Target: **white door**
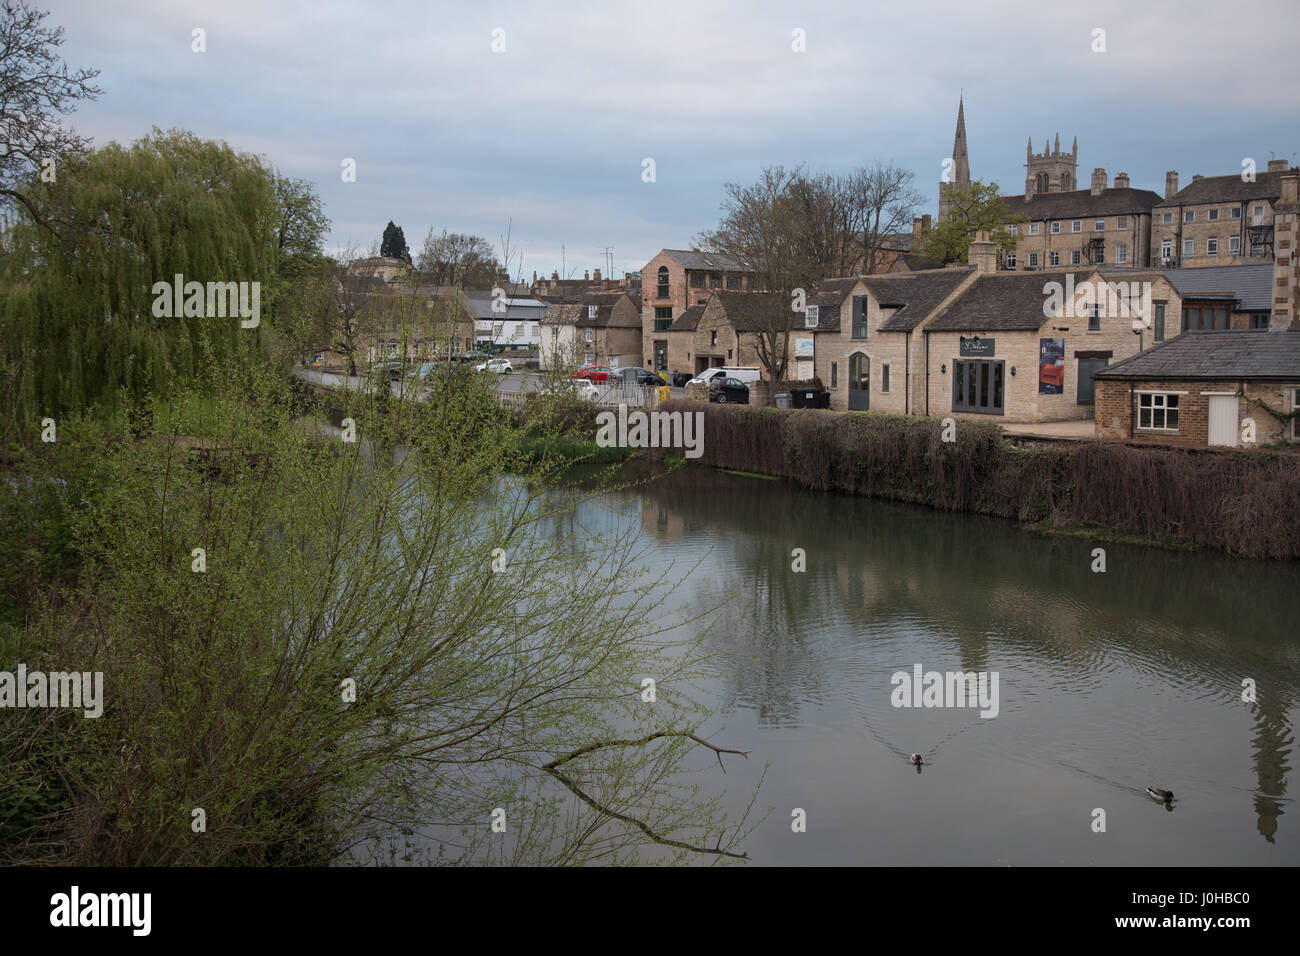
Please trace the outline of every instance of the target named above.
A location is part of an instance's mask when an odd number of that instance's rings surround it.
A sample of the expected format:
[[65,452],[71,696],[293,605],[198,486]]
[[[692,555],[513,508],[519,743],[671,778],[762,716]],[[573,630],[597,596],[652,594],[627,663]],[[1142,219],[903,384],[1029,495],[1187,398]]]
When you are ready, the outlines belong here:
[[1238,414],[1238,399],[1236,395],[1210,395],[1209,400],[1208,445],[1236,446],[1238,442],[1237,418]]

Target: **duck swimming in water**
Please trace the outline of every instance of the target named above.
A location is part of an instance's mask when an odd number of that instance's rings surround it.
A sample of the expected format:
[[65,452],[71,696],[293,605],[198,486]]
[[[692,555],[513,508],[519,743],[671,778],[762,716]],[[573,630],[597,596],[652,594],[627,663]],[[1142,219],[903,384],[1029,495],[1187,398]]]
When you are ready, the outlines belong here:
[[913,753],[910,758],[912,764],[919,766],[923,764],[923,759],[921,754],[917,753]]
[[1165,803],[1170,803],[1174,796],[1172,791],[1149,786],[1146,789],[1147,794],[1153,799]]

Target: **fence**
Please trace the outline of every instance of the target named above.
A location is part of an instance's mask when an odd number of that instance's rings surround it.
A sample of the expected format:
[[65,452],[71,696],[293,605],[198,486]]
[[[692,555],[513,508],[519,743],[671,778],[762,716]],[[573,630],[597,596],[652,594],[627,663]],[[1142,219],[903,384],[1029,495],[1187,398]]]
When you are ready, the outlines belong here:
[[[640,386],[633,383],[611,382],[595,382],[595,392],[585,393],[583,397],[589,397],[593,403],[601,406],[656,407],[666,396],[661,395],[661,390],[651,386]],[[497,391],[498,403],[505,407],[523,407],[528,391],[515,388],[502,388]]]

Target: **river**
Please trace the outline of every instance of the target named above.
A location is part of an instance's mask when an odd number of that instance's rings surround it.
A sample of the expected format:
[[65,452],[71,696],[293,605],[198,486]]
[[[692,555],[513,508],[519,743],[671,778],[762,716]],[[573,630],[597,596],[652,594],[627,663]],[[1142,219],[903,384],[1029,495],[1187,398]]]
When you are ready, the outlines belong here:
[[[592,528],[638,527],[649,569],[699,567],[664,597],[666,613],[723,604],[701,632],[715,663],[698,690],[716,715],[706,728],[716,743],[752,753],[726,759],[726,804],[738,814],[768,766],[758,803],[773,810],[745,845],[758,864],[1075,865],[1294,865],[1300,862],[1300,819],[1288,794],[1300,673],[1300,570],[1293,564],[1242,561],[1214,553],[1175,552],[1030,533],[997,519],[808,491],[781,482],[691,466],[636,488],[610,492],[582,506],[578,520]],[[975,707],[895,707],[893,674],[912,675],[917,665],[924,671],[997,674],[997,716],[982,717]],[[1147,785],[1175,792],[1169,806],[1147,796]],[[793,571],[795,548],[803,549],[807,570]],[[806,831],[793,832],[795,809],[806,814]],[[1244,681],[1254,681],[1255,702],[1243,701]],[[1096,547],[1105,549],[1105,571],[1097,571]],[[924,755],[920,773],[909,760],[913,751]]]

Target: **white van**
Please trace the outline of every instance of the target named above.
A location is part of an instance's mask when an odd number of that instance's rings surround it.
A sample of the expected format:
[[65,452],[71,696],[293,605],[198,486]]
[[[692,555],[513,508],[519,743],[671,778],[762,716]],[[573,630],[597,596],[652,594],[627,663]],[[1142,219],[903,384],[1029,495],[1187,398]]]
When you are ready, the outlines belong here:
[[738,379],[748,385],[758,381],[762,378],[762,369],[756,366],[740,367],[724,367],[707,368],[687,384],[710,384],[714,378],[719,376]]

